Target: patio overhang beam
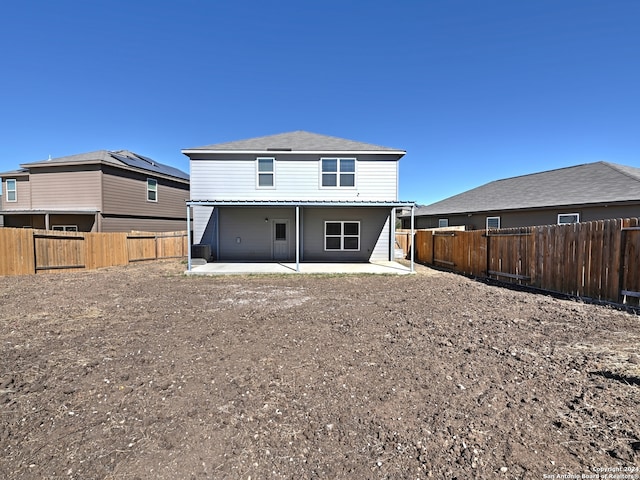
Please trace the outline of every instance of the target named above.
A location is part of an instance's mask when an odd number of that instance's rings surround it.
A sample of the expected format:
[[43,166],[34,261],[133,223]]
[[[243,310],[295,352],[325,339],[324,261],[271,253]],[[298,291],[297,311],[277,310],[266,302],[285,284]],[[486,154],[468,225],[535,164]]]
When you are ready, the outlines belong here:
[[272,207],[276,206],[285,207],[359,207],[410,208],[415,206],[415,202],[377,201],[331,201],[283,200],[279,201],[275,200],[187,200],[186,206],[208,206],[219,207],[223,206]]

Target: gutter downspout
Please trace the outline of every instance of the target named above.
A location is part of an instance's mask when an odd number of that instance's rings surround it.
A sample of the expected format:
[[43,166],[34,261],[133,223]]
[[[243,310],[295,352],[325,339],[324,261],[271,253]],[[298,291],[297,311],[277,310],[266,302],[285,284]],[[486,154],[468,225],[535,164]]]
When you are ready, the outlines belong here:
[[188,266],[188,272],[191,272],[191,242],[190,221],[190,207],[188,203],[187,204],[187,218],[186,216],[187,222],[187,234],[188,242],[187,246]]

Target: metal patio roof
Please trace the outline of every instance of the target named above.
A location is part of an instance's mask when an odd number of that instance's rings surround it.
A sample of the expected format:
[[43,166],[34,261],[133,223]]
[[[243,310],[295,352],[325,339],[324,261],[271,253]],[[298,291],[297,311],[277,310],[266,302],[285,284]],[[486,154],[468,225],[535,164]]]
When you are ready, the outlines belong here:
[[294,207],[298,206],[303,207],[324,207],[328,206],[335,207],[351,207],[355,206],[368,207],[387,207],[391,208],[398,207],[411,207],[415,206],[415,202],[411,201],[360,201],[356,200],[352,201],[338,200],[187,200],[186,203],[189,206],[247,206],[270,207],[275,206]]

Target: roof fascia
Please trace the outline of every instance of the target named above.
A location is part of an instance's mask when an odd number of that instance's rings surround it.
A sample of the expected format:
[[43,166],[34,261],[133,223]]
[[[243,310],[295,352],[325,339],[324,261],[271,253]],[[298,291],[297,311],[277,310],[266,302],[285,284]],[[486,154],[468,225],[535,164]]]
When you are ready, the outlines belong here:
[[365,155],[363,154],[395,155],[404,156],[407,151],[399,150],[280,150],[276,149],[272,150],[225,150],[203,149],[186,149],[181,151],[184,155],[197,154],[245,154],[268,155],[316,154],[327,155]]
[[189,180],[157,172],[108,161],[96,159],[97,160],[90,160],[79,162],[64,162],[48,163],[41,162],[30,164],[25,164],[19,165],[23,168],[33,169],[38,168],[55,167],[70,166],[72,167],[84,165],[92,165],[99,164],[108,166],[123,170],[144,174],[144,175],[167,179],[181,183],[189,184]]
[[284,200],[280,201],[274,200],[273,201],[267,200],[262,201],[258,200],[186,200],[187,206],[245,206],[264,207],[277,206],[294,207],[298,206],[305,207],[387,207],[391,208],[404,207],[414,207],[416,202],[406,201],[330,201],[298,200]]

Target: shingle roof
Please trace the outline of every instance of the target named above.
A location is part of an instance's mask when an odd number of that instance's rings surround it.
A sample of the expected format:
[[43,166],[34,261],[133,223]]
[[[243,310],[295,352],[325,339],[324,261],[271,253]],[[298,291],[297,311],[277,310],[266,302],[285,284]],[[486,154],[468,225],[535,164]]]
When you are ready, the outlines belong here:
[[329,136],[303,131],[285,133],[242,140],[190,148],[182,151],[198,150],[231,151],[314,151],[333,152],[356,151],[387,152],[404,153],[404,150]]
[[116,166],[123,167],[123,166],[140,169],[185,180],[189,180],[188,174],[176,168],[155,161],[147,157],[125,150],[114,151],[102,150],[84,153],[55,158],[47,160],[22,164],[21,167],[26,168],[32,168],[55,165],[80,164],[98,162],[112,164]]
[[632,201],[640,201],[640,168],[632,167],[605,162],[596,162],[494,181],[435,203],[416,209],[415,215],[437,215],[534,208]]

